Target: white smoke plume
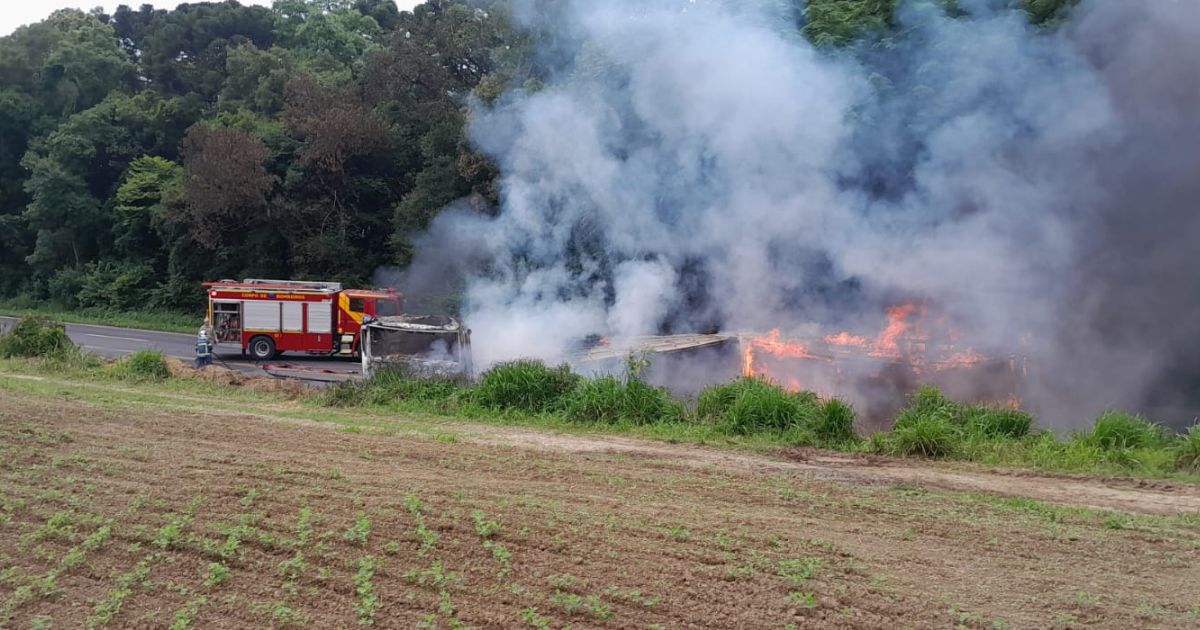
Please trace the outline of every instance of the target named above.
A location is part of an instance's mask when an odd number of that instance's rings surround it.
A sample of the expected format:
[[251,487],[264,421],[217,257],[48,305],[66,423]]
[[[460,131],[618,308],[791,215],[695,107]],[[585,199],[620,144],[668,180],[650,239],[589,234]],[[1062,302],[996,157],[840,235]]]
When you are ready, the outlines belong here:
[[[516,11],[532,27],[564,33],[551,54],[561,77],[537,93],[513,92],[492,108],[476,107],[470,137],[502,167],[502,208],[495,218],[448,211],[437,219],[416,263],[450,249],[486,263],[466,270],[464,309],[479,364],[518,357],[559,358],[585,335],[625,336],[716,327],[726,330],[877,330],[884,307],[901,299],[927,300],[966,333],[976,349],[992,352],[1020,351],[1031,355],[1034,404],[1063,426],[1076,426],[1107,406],[1181,404],[1171,396],[1189,386],[1161,385],[1183,342],[1195,348],[1200,337],[1200,284],[1195,262],[1200,171],[1200,1],[1084,0],[1066,25],[1041,31],[1007,3],[959,0],[964,16],[948,17],[939,2],[899,2],[897,36],[844,51],[818,51],[798,35],[794,14],[771,2],[609,0],[571,3],[547,25],[539,11]],[[1200,380],[1193,357],[1191,386]]]

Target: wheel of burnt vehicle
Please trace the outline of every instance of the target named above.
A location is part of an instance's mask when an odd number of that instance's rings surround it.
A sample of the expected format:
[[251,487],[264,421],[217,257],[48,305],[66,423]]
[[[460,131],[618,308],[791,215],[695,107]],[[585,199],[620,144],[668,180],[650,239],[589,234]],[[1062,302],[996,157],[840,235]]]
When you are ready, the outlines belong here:
[[253,338],[249,344],[249,353],[253,359],[260,361],[265,361],[273,359],[276,355],[276,348],[274,340],[270,337],[261,335]]

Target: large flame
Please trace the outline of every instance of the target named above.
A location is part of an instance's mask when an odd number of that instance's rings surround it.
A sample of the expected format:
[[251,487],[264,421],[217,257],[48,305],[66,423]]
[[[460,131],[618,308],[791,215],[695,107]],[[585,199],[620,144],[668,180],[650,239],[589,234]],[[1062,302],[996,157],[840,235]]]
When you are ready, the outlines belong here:
[[[895,359],[905,358],[915,372],[922,372],[927,336],[921,328],[920,321],[926,311],[925,306],[914,303],[905,303],[886,308],[887,323],[874,339],[844,331],[822,337],[822,342],[830,347],[863,349],[870,357]],[[742,376],[769,378],[778,382],[790,382],[795,377],[779,378],[759,359],[763,356],[787,359],[804,359],[833,361],[833,357],[814,354],[808,345],[795,341],[783,340],[780,329],[774,329],[767,334],[742,340]],[[950,356],[935,363],[935,370],[977,364],[984,360],[983,356],[968,350]]]
[[920,316],[924,314],[924,308],[912,303],[909,303],[886,308],[888,322],[886,326],[873,343],[868,354],[872,356],[893,358],[900,357],[902,353],[899,343],[901,339],[917,338],[924,340],[909,320],[914,315]]
[[[877,378],[885,380],[910,378],[914,381],[935,378],[934,373],[979,368],[989,364],[989,358],[961,344],[965,336],[942,316],[926,321],[927,307],[920,303],[902,303],[885,309],[886,323],[874,338],[844,331],[809,340],[784,339],[779,328],[760,336],[742,336],[741,341],[741,372],[743,376],[769,379],[792,391],[798,391],[802,388],[836,394],[847,384],[843,379]],[[846,373],[844,360],[855,360],[854,356],[881,359],[876,376],[865,375],[852,368]],[[1020,399],[1013,395],[1006,400],[1000,397],[991,399],[1014,408],[1020,407]],[[831,364],[832,370],[812,365],[813,361]],[[1016,376],[1016,364],[1010,364],[1007,370]],[[897,367],[909,377],[898,376]]]
[[932,367],[936,370],[942,370],[974,366],[984,362],[988,359],[983,355],[968,349],[950,355],[933,362]]
[[844,331],[834,335],[829,335],[824,338],[825,343],[837,346],[860,347],[866,347],[870,344],[870,340],[866,337],[853,335],[848,332]]
[[912,302],[889,307],[885,310],[888,320],[884,329],[876,336],[874,340],[845,331],[822,338],[827,345],[852,348],[866,348],[869,356],[888,358],[898,358],[905,354],[906,348],[901,348],[901,341],[906,342],[905,346],[915,346],[913,350],[923,350],[926,337],[919,329],[916,322],[925,314],[925,308]]
[[[746,377],[760,377],[771,378],[771,374],[756,360],[756,353],[760,352],[779,358],[804,359],[819,359],[803,344],[781,340],[781,333],[780,329],[774,329],[765,335],[744,340],[742,344],[742,375]],[[799,383],[795,382],[796,389],[799,389]]]

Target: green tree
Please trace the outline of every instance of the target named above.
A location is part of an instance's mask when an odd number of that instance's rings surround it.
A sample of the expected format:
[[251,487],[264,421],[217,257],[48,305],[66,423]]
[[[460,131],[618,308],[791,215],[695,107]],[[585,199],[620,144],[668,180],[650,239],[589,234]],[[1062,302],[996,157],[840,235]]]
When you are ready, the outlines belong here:
[[171,209],[179,206],[182,201],[183,168],[175,162],[156,156],[142,156],[131,162],[122,182],[114,194],[116,216],[115,241],[118,252],[127,260],[147,260],[165,263],[166,247],[177,235],[171,216]]
[[24,210],[24,218],[37,235],[34,249],[26,261],[43,275],[63,266],[78,266],[111,252],[115,220],[109,200],[116,191],[122,174],[133,158],[149,153],[173,156],[181,131],[196,114],[195,108],[185,99],[164,99],[148,91],[132,96],[115,92],[99,104],[71,117],[48,136],[35,142],[21,162],[30,174],[24,186],[31,200]]
[[808,0],[804,10],[805,22],[801,32],[816,45],[827,45],[838,46],[846,44],[864,32],[881,32],[891,27],[896,0]]
[[225,80],[227,50],[232,46],[248,42],[260,49],[269,48],[274,40],[272,12],[264,7],[242,6],[233,0],[217,3],[182,4],[172,12],[155,16],[145,28],[143,39],[139,44],[141,67],[151,86],[176,94],[192,94],[209,103],[216,98]]
[[86,109],[99,102],[114,88],[131,86],[135,73],[135,68],[118,44],[113,28],[95,17],[73,9],[61,9],[42,22],[21,27],[8,36],[0,39],[0,83],[9,89],[27,94],[40,101],[41,112],[58,119]]
[[279,44],[289,51],[305,73],[327,84],[346,84],[361,71],[366,53],[381,48],[386,34],[374,18],[353,7],[349,0],[275,0],[273,7],[275,18],[275,31]]
[[116,41],[114,29],[95,17],[75,10],[59,10],[45,22],[62,34],[58,44],[45,58],[40,69],[41,89],[51,111],[65,115],[85,109],[100,101],[115,87],[129,85],[134,76],[134,68]]
[[219,106],[222,111],[245,109],[268,115],[276,114],[282,109],[286,84],[292,72],[289,58],[284,51],[274,47],[268,50],[260,50],[248,41],[229,47],[226,62],[226,77],[219,96]]

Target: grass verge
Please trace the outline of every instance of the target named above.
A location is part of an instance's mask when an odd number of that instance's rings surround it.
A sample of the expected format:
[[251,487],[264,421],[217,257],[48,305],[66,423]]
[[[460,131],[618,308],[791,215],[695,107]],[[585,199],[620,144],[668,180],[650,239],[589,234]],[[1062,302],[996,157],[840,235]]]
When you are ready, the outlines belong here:
[[529,426],[563,432],[621,434],[654,439],[764,450],[804,446],[905,457],[934,458],[1059,472],[1200,480],[1200,428],[1177,436],[1140,417],[1115,410],[1099,416],[1092,429],[1061,438],[1050,432],[1033,430],[1034,418],[1017,409],[954,402],[932,387],[919,390],[897,416],[894,428],[862,440],[854,432],[854,410],[842,400],[822,400],[809,392],[792,393],[767,380],[745,379],[704,389],[696,402],[674,400],[666,391],[643,382],[634,361],[625,375],[587,378],[531,361],[500,365],[486,373],[479,384],[396,371],[380,371],[371,381],[342,383],[319,391],[297,389],[275,381],[256,383],[273,386],[277,391],[251,392],[247,384],[170,377],[171,369],[159,354],[146,351],[109,365],[62,344],[61,329],[41,320],[25,320],[14,334],[0,337],[0,348],[21,347],[0,363],[0,371],[42,374],[82,384],[91,381],[120,381],[120,386],[99,387],[85,394],[98,402],[121,400],[157,406],[254,412],[254,402],[268,414],[339,423],[353,432],[414,430],[443,436],[445,424],[466,420],[500,425]]
[[63,322],[120,327],[166,332],[195,333],[203,320],[203,315],[168,311],[116,311],[92,308],[71,310],[49,305],[32,305],[26,300],[11,300],[0,300],[0,316],[19,318],[40,317]]

